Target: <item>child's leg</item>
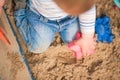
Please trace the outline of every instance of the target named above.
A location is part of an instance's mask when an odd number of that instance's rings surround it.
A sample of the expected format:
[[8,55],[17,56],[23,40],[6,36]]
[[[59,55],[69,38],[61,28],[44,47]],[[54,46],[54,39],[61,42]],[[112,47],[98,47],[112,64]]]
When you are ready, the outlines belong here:
[[80,32],[80,28],[78,18],[71,18],[69,21],[63,22],[65,24],[61,27],[63,28],[61,32],[60,33],[62,40],[66,43],[68,43],[74,40],[75,38],[76,33],[79,32]]
[[[36,53],[40,53],[46,50],[49,46],[53,40],[53,39],[55,35],[55,30],[54,30],[48,26],[50,24],[46,22],[48,21],[42,20],[45,19],[41,16],[39,16],[32,12],[28,10],[22,9],[20,10],[15,12],[15,15],[16,25],[23,39],[23,40],[25,43],[30,52]],[[51,24],[51,26],[55,26],[53,25]]]

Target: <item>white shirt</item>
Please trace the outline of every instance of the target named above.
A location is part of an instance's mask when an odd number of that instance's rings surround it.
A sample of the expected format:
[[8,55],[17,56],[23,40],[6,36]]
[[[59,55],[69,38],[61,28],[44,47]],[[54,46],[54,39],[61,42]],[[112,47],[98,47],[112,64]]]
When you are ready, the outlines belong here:
[[[33,12],[34,10],[36,13],[36,11],[49,19],[52,20],[60,19],[65,17],[69,15],[66,13],[61,9],[57,6],[55,2],[52,1],[54,0],[30,0],[30,10],[31,8]],[[95,31],[95,27],[96,13],[96,9],[95,4],[91,9],[83,13],[78,16],[80,20],[78,21],[80,21],[80,25],[81,31],[82,33],[87,34],[94,33]]]
[[[63,10],[59,8],[56,4],[56,3],[51,0],[31,0],[31,2],[30,2],[33,6],[30,5],[31,9],[36,9],[35,10],[36,11],[49,19],[52,20],[60,19],[66,17],[68,14],[63,11],[61,11]],[[31,10],[33,11],[35,11],[33,10]]]

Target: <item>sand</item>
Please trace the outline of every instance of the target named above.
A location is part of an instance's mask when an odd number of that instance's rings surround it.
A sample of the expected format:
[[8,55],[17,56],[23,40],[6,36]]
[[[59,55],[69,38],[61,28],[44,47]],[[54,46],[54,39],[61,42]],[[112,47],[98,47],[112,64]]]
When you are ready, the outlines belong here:
[[[113,5],[114,7],[114,2],[113,4],[112,0],[98,0],[97,5],[97,17],[99,17],[104,14],[105,15],[109,17],[110,17],[111,23],[112,32],[115,36],[115,38],[112,43],[104,43],[98,42],[96,46],[95,53],[94,55],[84,57],[80,60],[76,60],[73,55],[73,52],[68,49],[67,45],[63,44],[58,33],[57,33],[54,41],[51,45],[46,52],[39,54],[30,53],[25,49],[24,51],[30,67],[35,80],[119,80],[120,78],[120,10],[114,10]],[[11,56],[8,55],[9,59]],[[9,10],[8,11],[9,13]]]
[[[30,80],[30,76],[27,70],[27,67],[26,69],[24,62],[23,64],[23,60],[21,56],[20,55],[18,44],[17,45],[16,39],[13,33],[12,32],[11,28],[10,30],[10,25],[8,23],[8,19],[7,21],[6,16],[3,10],[2,13],[0,16],[0,26],[2,26],[5,32],[6,37],[7,37],[11,44],[10,46],[6,45],[3,41],[0,40],[0,80]],[[12,16],[11,10],[6,11],[11,14],[7,14],[11,16]],[[10,8],[10,7],[6,9],[6,10]]]

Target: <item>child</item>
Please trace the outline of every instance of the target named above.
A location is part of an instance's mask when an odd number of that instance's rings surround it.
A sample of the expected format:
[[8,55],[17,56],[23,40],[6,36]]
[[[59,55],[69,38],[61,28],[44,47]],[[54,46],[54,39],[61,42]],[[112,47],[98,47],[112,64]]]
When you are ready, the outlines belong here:
[[[43,52],[49,47],[55,36],[55,33],[58,32],[60,33],[62,39],[65,43],[69,43],[73,41],[75,42],[75,44],[80,46],[82,50],[83,55],[86,55],[92,53],[91,50],[94,50],[95,46],[95,41],[93,38],[95,30],[95,29],[96,9],[94,4],[95,2],[95,0],[27,0],[27,4],[25,9],[20,9],[16,11],[15,12],[15,17],[16,25],[26,45],[30,52],[37,53],[41,53]],[[75,40],[75,36],[77,32],[81,32],[82,34],[82,38],[78,40]]]

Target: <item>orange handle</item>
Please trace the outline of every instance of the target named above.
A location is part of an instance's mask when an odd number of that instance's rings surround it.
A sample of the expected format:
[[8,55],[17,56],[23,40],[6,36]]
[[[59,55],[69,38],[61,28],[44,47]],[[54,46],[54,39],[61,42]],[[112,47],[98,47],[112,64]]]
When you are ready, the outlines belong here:
[[2,28],[0,26],[0,39],[6,43],[6,44],[10,46],[10,42],[9,41],[5,35],[5,34]]

